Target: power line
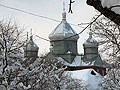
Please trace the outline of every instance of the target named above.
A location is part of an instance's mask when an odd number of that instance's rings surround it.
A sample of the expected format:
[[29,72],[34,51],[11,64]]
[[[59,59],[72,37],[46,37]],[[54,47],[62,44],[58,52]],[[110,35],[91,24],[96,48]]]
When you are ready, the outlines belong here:
[[59,20],[55,20],[55,19],[44,16],[38,15],[31,12],[29,12],[19,9],[11,7],[1,4],[0,5],[0,6],[10,9],[18,11],[29,14],[34,16],[43,18],[48,19],[53,21],[60,22]]
[[[10,9],[14,10],[28,14],[38,17],[39,17],[51,20],[57,22],[61,22],[61,21],[51,18],[44,16],[39,15],[29,12],[19,9],[11,7],[4,5],[0,4],[0,6]],[[65,38],[61,40],[58,41],[60,41],[74,37],[81,34],[83,32],[93,23],[103,14],[99,14],[101,15],[97,15],[99,16],[96,18],[83,29],[82,31],[75,35],[73,35],[69,37]],[[44,38],[37,35],[35,35],[41,39],[45,40],[46,41],[51,41],[49,40]],[[76,24],[68,23],[75,26],[79,26],[80,27],[79,25],[74,25]],[[49,53],[44,57],[42,58],[45,59],[49,54]]]
[[[102,13],[100,14],[91,22],[80,32],[77,34],[73,35],[69,37],[63,38],[65,39],[57,40],[58,41],[62,41],[76,36],[81,34],[83,32],[92,24],[102,15]],[[51,41],[49,40],[44,38],[37,35],[35,35],[41,39],[45,40],[46,41]]]
[[[0,6],[14,10],[18,11],[29,14],[34,16],[43,18],[51,20],[57,22],[61,22],[61,21],[51,18],[39,15],[29,12],[19,9],[11,7],[1,4],[0,5]],[[97,15],[99,16],[96,18],[90,23],[80,32],[77,34],[73,35],[69,37],[67,37],[61,40],[57,40],[60,41],[65,40],[76,36],[81,34],[83,32],[93,23],[103,14],[99,14],[101,15]],[[44,38],[37,35],[35,35],[41,39],[45,40],[46,41],[51,41],[49,40]],[[79,26],[79,27],[81,26],[77,25],[69,23],[70,24],[75,26]]]
[[[32,13],[33,12],[28,12],[20,9],[8,6],[1,4],[0,5],[0,6],[10,9],[14,10],[28,14],[30,14],[30,15],[42,18],[51,20],[57,22],[61,22],[61,21],[51,18],[44,16]],[[75,24],[69,23],[70,24],[74,26],[75,26],[82,27],[80,26]]]
[[44,38],[37,35],[36,36],[41,39],[47,41],[51,41],[49,40]]
[[69,37],[64,38],[63,40],[71,38],[81,34],[83,32],[92,24],[102,15],[102,13],[100,14],[91,22],[80,32],[77,34],[73,35]]
[[[102,13],[100,14],[90,23],[80,32],[77,34],[63,39],[63,40],[74,37],[81,34],[83,32],[92,24],[102,15]],[[48,57],[50,53],[47,54],[47,55],[42,58],[42,60],[43,60]],[[44,40],[49,41],[51,41],[46,39],[45,39],[36,35],[38,37]],[[57,40],[60,41],[62,40]]]

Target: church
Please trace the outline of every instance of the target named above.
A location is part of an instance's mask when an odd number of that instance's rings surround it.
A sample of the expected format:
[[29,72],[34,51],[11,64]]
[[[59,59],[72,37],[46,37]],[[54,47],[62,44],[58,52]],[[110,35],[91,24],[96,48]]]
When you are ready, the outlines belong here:
[[[98,54],[98,49],[99,43],[93,38],[91,30],[89,33],[88,39],[83,43],[84,53],[85,54],[80,54],[78,53],[77,44],[79,37],[79,36],[76,32],[70,25],[67,21],[66,18],[66,14],[65,9],[63,9],[62,18],[62,20],[58,26],[50,33],[48,37],[49,37],[50,41],[50,56],[54,57],[66,66],[66,71],[71,71],[87,69],[93,69],[97,72],[103,76],[106,75],[106,69],[99,53]],[[24,56],[28,58],[34,58],[34,59],[38,57],[38,51],[39,47],[35,44],[31,35],[30,40],[27,45],[24,49]]]

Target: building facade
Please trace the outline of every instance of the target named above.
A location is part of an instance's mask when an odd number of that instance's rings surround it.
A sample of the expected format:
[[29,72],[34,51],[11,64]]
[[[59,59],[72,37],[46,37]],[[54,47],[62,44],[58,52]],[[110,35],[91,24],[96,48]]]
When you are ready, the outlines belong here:
[[70,25],[67,21],[66,18],[66,14],[65,9],[63,9],[62,18],[62,20],[58,26],[49,34],[50,44],[50,53],[66,66],[67,66],[67,69],[65,70],[75,70],[88,69],[90,68],[95,70],[102,75],[105,75],[106,74],[106,70],[103,62],[101,58],[99,52],[98,54],[98,49],[99,43],[93,38],[91,30],[89,33],[89,36],[87,40],[83,43],[84,53],[83,55],[78,54],[77,46],[77,42],[79,38],[79,36],[76,32]]
[[[77,34],[66,20],[66,13],[64,9],[62,15],[62,20],[60,24],[56,27],[54,31],[51,31],[53,32],[49,35],[50,43],[51,47],[50,45],[50,52],[54,55],[64,58],[64,60],[65,60],[70,63],[72,63],[74,59],[76,56],[77,54],[78,56],[77,47],[77,41],[79,38],[79,36],[75,34]],[[75,35],[77,36],[72,37],[70,36],[72,36]],[[70,37],[71,37],[71,38],[67,38]]]
[[35,44],[33,40],[33,36],[31,34],[30,39],[31,40],[29,40],[24,48],[24,57],[29,58],[34,58],[32,57],[37,58],[38,57],[38,53],[39,47]]
[[[77,44],[79,37],[79,36],[76,32],[70,25],[67,21],[66,18],[66,14],[65,9],[63,9],[62,18],[62,20],[58,26],[49,34],[50,44],[50,52],[49,57],[53,57],[57,59],[59,61],[65,65],[63,66],[67,66],[66,70],[71,71],[76,70],[89,69],[93,69],[99,73],[104,76],[106,73],[106,69],[102,60],[99,53],[98,54],[98,49],[99,43],[93,38],[91,30],[89,33],[89,36],[87,40],[83,43],[84,53],[83,55],[82,55],[78,53]],[[28,59],[25,60],[28,62],[30,61],[27,60],[32,60],[29,62],[33,62],[38,56],[38,51],[39,47],[34,43],[32,35],[31,36],[29,41],[26,45],[24,49],[24,57]],[[31,58],[33,59],[30,59]]]
[[[27,67],[31,64],[35,62],[35,61],[38,57],[38,52],[39,48],[35,43],[33,40],[33,38],[32,33],[30,37],[30,38],[23,49],[24,49],[24,56],[25,60],[23,62],[23,66],[26,67]],[[28,39],[28,38],[27,37],[27,39]]]

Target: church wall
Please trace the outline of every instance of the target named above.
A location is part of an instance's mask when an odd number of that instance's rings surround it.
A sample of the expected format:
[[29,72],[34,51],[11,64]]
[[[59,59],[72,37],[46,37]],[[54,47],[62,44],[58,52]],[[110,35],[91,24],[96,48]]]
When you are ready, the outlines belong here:
[[85,58],[88,60],[92,59],[97,56],[96,54],[87,54],[86,53]]
[[64,46],[65,52],[70,51],[74,54],[77,54],[77,41],[69,40],[70,41],[67,40],[65,41],[64,42]]
[[66,61],[69,63],[72,63],[76,55],[72,54],[66,54],[62,55],[58,55],[61,57]]
[[96,53],[97,54],[98,52],[98,48],[90,47],[86,47],[88,48],[84,48],[84,53],[87,54],[91,53],[91,54],[95,53],[94,54]]
[[96,47],[97,48],[93,47],[85,47],[84,50],[84,57],[89,60],[92,59],[98,55],[98,48]]
[[65,52],[64,49],[64,42],[62,41],[55,41],[57,42],[52,42],[53,49],[53,53],[56,54],[63,54]]
[[70,51],[74,54],[77,54],[77,41],[69,40],[65,40],[63,41],[57,41],[51,42],[51,46],[53,46],[53,53],[56,54],[64,54],[68,52],[69,51]]

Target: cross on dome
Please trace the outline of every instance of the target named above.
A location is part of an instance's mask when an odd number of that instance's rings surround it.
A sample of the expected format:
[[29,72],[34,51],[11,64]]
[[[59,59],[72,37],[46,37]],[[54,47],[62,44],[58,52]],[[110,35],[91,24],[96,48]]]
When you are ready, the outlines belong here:
[[89,38],[85,41],[83,45],[87,46],[91,46],[89,47],[94,46],[98,46],[98,42],[92,37],[92,33],[93,34],[91,30],[90,30],[89,34]]
[[89,38],[92,38],[92,34],[93,34],[91,30],[90,30],[89,34]]
[[31,41],[33,37],[32,33],[32,30],[31,28],[31,34],[30,39]]
[[[53,31],[49,34],[49,38],[51,41],[58,40],[63,40],[64,38],[68,38],[67,40],[73,40],[77,41],[79,37],[80,36],[75,34],[77,34],[76,31],[74,31],[72,27],[71,27],[69,23],[67,23],[66,18],[65,5],[64,1],[63,3],[63,6],[62,19],[61,23],[53,30],[55,31]],[[73,36],[73,35],[77,35],[75,36],[70,38],[67,37]]]
[[65,7],[65,2],[63,2],[63,11],[62,16],[62,20],[66,20],[66,16]]

